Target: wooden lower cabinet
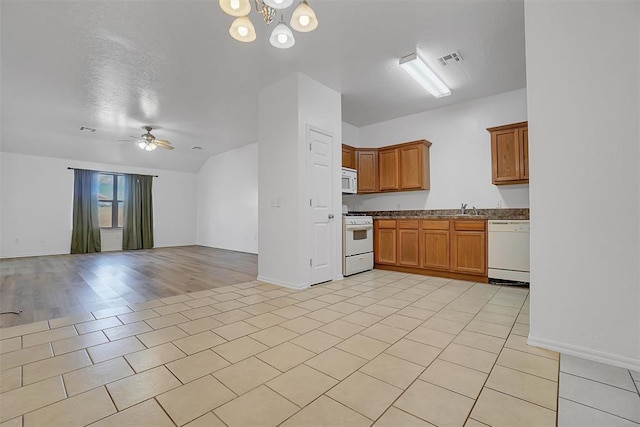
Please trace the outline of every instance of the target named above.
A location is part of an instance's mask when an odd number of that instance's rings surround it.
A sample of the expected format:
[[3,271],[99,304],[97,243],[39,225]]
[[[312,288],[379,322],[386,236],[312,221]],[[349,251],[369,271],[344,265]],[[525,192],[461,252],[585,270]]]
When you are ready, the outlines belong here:
[[429,220],[427,221],[422,221],[422,226],[420,248],[422,253],[421,262],[421,268],[441,270],[450,270],[450,220]]
[[420,267],[419,244],[419,238],[420,234],[419,229],[419,220],[399,220],[397,225],[398,241],[398,264],[403,266],[412,267]]
[[452,252],[453,270],[457,272],[471,274],[487,274],[487,246],[486,221],[468,221],[456,220],[454,223],[454,231],[452,235]]
[[486,220],[476,220],[439,219],[435,220],[374,220],[374,250],[375,262],[382,268],[431,275],[487,282],[487,238]]
[[376,264],[386,264],[393,265],[397,264],[397,247],[396,220],[380,220],[378,221],[374,221],[374,256]]

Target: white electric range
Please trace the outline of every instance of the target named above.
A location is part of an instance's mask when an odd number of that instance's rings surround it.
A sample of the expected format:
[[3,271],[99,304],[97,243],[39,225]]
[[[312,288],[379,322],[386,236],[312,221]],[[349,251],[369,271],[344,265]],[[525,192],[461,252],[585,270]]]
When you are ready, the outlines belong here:
[[372,216],[346,215],[343,218],[343,275],[347,276],[373,269],[374,264],[373,251],[373,220]]

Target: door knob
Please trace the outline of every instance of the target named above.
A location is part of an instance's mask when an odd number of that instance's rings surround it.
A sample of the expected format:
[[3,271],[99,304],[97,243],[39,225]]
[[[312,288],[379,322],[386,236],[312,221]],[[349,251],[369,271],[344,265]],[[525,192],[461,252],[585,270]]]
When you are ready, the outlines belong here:
[[328,214],[328,218],[331,219],[335,218],[334,217],[334,215],[332,214]]

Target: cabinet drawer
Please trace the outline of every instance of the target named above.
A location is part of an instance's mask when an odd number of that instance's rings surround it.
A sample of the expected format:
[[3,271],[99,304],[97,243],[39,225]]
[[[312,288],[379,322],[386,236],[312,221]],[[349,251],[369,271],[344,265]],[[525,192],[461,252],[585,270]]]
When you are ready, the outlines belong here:
[[378,228],[396,228],[396,220],[377,220],[378,226]]
[[422,229],[425,230],[449,230],[450,228],[450,222],[447,220],[423,220],[422,223]]
[[486,221],[468,220],[454,220],[454,226],[456,231],[484,231],[486,227]]
[[416,229],[416,231],[419,227],[419,220],[398,220],[398,227],[401,229]]

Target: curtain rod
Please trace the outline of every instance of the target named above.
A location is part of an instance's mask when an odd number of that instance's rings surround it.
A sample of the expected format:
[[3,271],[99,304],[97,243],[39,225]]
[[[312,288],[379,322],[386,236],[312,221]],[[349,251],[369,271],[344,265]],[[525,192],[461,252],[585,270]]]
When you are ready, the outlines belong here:
[[[77,168],[69,167],[66,169],[71,170],[87,170],[89,171],[102,173],[113,174],[117,175],[119,174],[121,175],[128,174],[130,173],[116,172],[104,171],[96,170],[92,170],[80,168]],[[136,175],[147,176],[158,177],[158,175],[152,175],[134,174]]]

